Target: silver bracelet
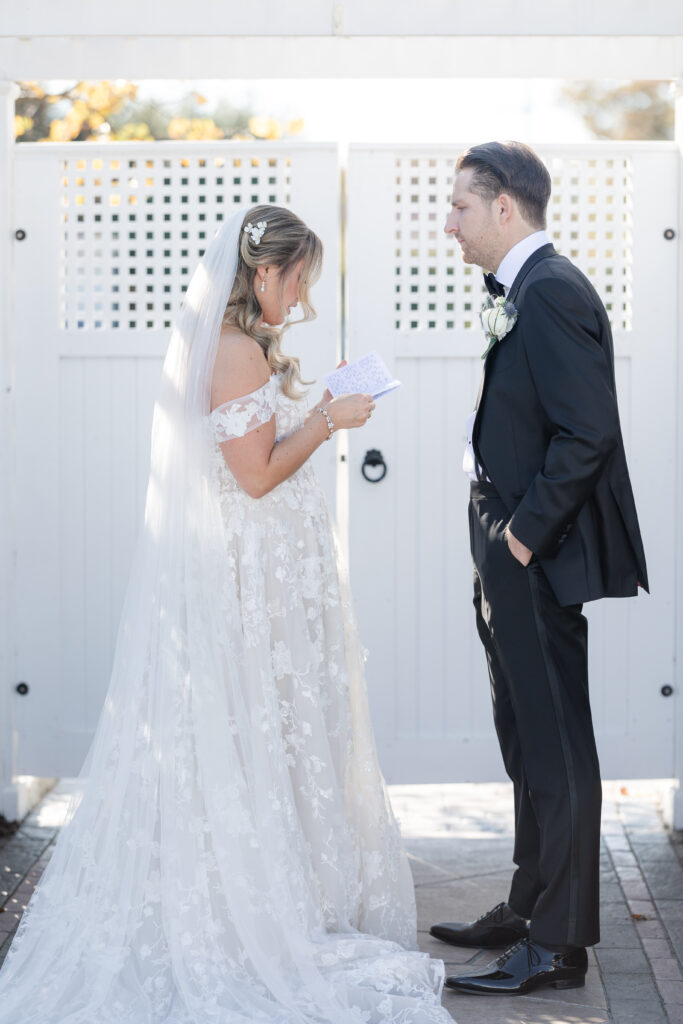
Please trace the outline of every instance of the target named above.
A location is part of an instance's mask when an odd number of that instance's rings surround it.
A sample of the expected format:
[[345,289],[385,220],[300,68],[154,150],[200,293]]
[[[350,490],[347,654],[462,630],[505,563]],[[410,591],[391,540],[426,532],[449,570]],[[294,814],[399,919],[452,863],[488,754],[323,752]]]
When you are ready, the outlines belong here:
[[318,406],[318,411],[323,415],[327,423],[329,433],[326,440],[330,440],[335,430],[335,426],[330,417],[326,409]]

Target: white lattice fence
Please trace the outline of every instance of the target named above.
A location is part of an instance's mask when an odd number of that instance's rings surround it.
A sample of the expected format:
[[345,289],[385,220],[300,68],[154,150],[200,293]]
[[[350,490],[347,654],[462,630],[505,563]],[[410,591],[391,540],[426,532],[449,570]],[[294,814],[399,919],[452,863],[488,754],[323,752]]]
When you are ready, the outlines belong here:
[[[463,264],[457,244],[442,232],[449,208],[455,160],[465,147],[352,147],[348,175],[348,313],[350,357],[376,347],[405,387],[382,401],[367,431],[350,437],[350,543],[352,575],[362,633],[370,654],[368,665],[372,704],[386,773],[394,781],[497,778],[503,771],[493,731],[484,660],[473,626],[470,561],[466,514],[468,483],[461,470],[465,418],[473,407],[481,370],[482,334],[478,316],[484,292],[480,270]],[[678,151],[670,144],[598,144],[540,148],[554,181],[547,228],[558,249],[584,269],[605,302],[613,325],[621,416],[655,595],[629,602],[606,602],[590,608],[593,700],[604,770],[611,775],[672,775],[674,700],[659,693],[674,677],[674,564],[668,539],[675,533],[674,494],[676,380],[660,368],[676,365],[676,315],[660,296],[676,296],[676,253],[663,231],[677,222]],[[389,470],[382,484],[368,484],[358,472],[366,450],[380,449]],[[652,444],[652,424],[657,422],[657,442]],[[664,497],[651,484],[662,480]]]
[[235,208],[265,202],[288,206],[291,202],[292,156],[286,153],[256,155],[254,151],[190,155],[183,148],[173,154],[139,156],[136,150],[95,155],[66,155],[59,163],[63,233],[60,255],[61,297],[61,328],[82,330],[157,329],[170,327],[172,312],[182,295],[194,267],[216,227]]
[[[76,772],[98,715],[109,674],[115,636],[134,543],[141,522],[148,467],[152,407],[171,324],[193,268],[221,220],[238,207],[267,202],[292,206],[321,236],[326,252],[325,269],[315,292],[319,320],[287,334],[286,347],[300,355],[305,378],[319,378],[336,363],[339,346],[338,273],[338,160],[334,145],[231,143],[23,146],[16,150],[16,225],[27,237],[16,245],[16,286],[18,546],[18,677],[29,684],[28,694],[14,697],[19,736],[17,772],[50,776]],[[331,444],[319,452],[318,469],[332,502],[335,489],[335,453]]]
[[[478,315],[483,294],[480,269],[461,263],[457,242],[442,231],[453,183],[454,152],[439,157],[396,154],[394,158],[393,200],[395,211],[395,327],[396,331],[479,329]],[[633,171],[631,155],[622,152],[601,156],[549,152],[545,158],[552,177],[552,196],[548,216],[548,231],[556,246],[587,273],[606,305],[614,326],[627,331],[631,325]]]
[[[106,688],[118,615],[144,498],[151,407],[170,322],[194,263],[217,223],[236,205],[265,201],[291,204],[324,238],[327,265],[314,295],[320,319],[290,336],[307,376],[319,378],[335,361],[339,338],[339,165],[332,145],[158,144],[150,145],[18,147],[15,224],[27,237],[15,247],[18,535],[16,677],[29,683],[29,694],[14,697],[19,736],[16,772],[67,775],[78,767]],[[351,571],[364,641],[370,650],[369,681],[383,764],[391,780],[482,779],[500,775],[481,651],[473,630],[464,508],[467,488],[461,469],[463,421],[476,395],[482,342],[477,315],[483,292],[478,272],[465,266],[443,230],[457,149],[352,147],[348,170],[348,336],[351,356],[378,347],[406,387],[383,401],[367,430],[350,434]],[[593,645],[594,702],[607,772],[671,775],[673,702],[659,697],[659,686],[673,681],[673,561],[666,538],[675,535],[674,504],[648,485],[673,478],[675,378],[660,368],[675,364],[675,263],[662,229],[676,223],[677,151],[667,145],[556,147],[544,153],[555,182],[549,227],[559,247],[588,273],[608,306],[614,324],[620,404],[655,592],[653,599],[606,605],[590,612],[604,639]],[[382,449],[389,473],[381,485],[366,484],[359,472],[365,450]],[[337,476],[333,446],[323,446],[319,468],[331,491]],[[652,422],[658,423],[658,444],[650,445]]]

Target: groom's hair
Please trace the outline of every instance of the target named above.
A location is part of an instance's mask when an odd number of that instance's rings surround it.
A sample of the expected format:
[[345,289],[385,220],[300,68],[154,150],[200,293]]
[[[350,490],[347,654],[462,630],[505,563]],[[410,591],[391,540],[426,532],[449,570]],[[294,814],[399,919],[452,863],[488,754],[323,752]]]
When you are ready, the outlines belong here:
[[517,202],[523,217],[529,224],[540,229],[546,227],[546,210],[551,191],[551,178],[545,164],[530,147],[520,142],[510,141],[506,142],[492,142],[472,147],[459,157],[456,164],[456,171],[473,168],[472,182],[469,189],[487,202],[492,202],[503,192],[512,196]]

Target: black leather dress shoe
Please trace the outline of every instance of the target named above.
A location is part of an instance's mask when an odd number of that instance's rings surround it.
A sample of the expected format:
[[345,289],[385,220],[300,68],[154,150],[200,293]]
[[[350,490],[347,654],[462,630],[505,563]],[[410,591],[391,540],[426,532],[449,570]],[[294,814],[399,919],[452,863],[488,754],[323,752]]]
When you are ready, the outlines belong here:
[[482,948],[502,947],[528,936],[529,932],[528,922],[519,916],[505,903],[501,903],[472,923],[447,923],[434,925],[430,929],[430,934],[440,940],[455,945]]
[[514,945],[486,967],[461,975],[449,976],[444,984],[449,988],[463,993],[489,995],[493,994],[510,995],[526,994],[545,986],[552,986],[557,990],[584,987],[587,968],[587,956],[585,948],[580,947],[565,953],[555,953],[529,939],[524,939]]

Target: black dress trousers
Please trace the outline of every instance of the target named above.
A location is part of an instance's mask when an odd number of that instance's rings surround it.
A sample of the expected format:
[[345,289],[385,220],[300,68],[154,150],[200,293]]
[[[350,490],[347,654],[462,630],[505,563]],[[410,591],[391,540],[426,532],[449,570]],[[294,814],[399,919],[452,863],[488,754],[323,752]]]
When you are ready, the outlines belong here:
[[601,782],[589,700],[587,666],[587,623],[581,605],[559,606],[536,559],[525,567],[511,554],[503,531],[511,515],[491,484],[472,482],[469,510],[471,548],[474,566],[474,602],[478,632],[487,654],[496,729],[507,773],[514,784],[516,832],[514,854],[516,867],[508,902],[517,914],[531,919],[530,937],[542,944],[584,946],[599,942],[599,861]]

